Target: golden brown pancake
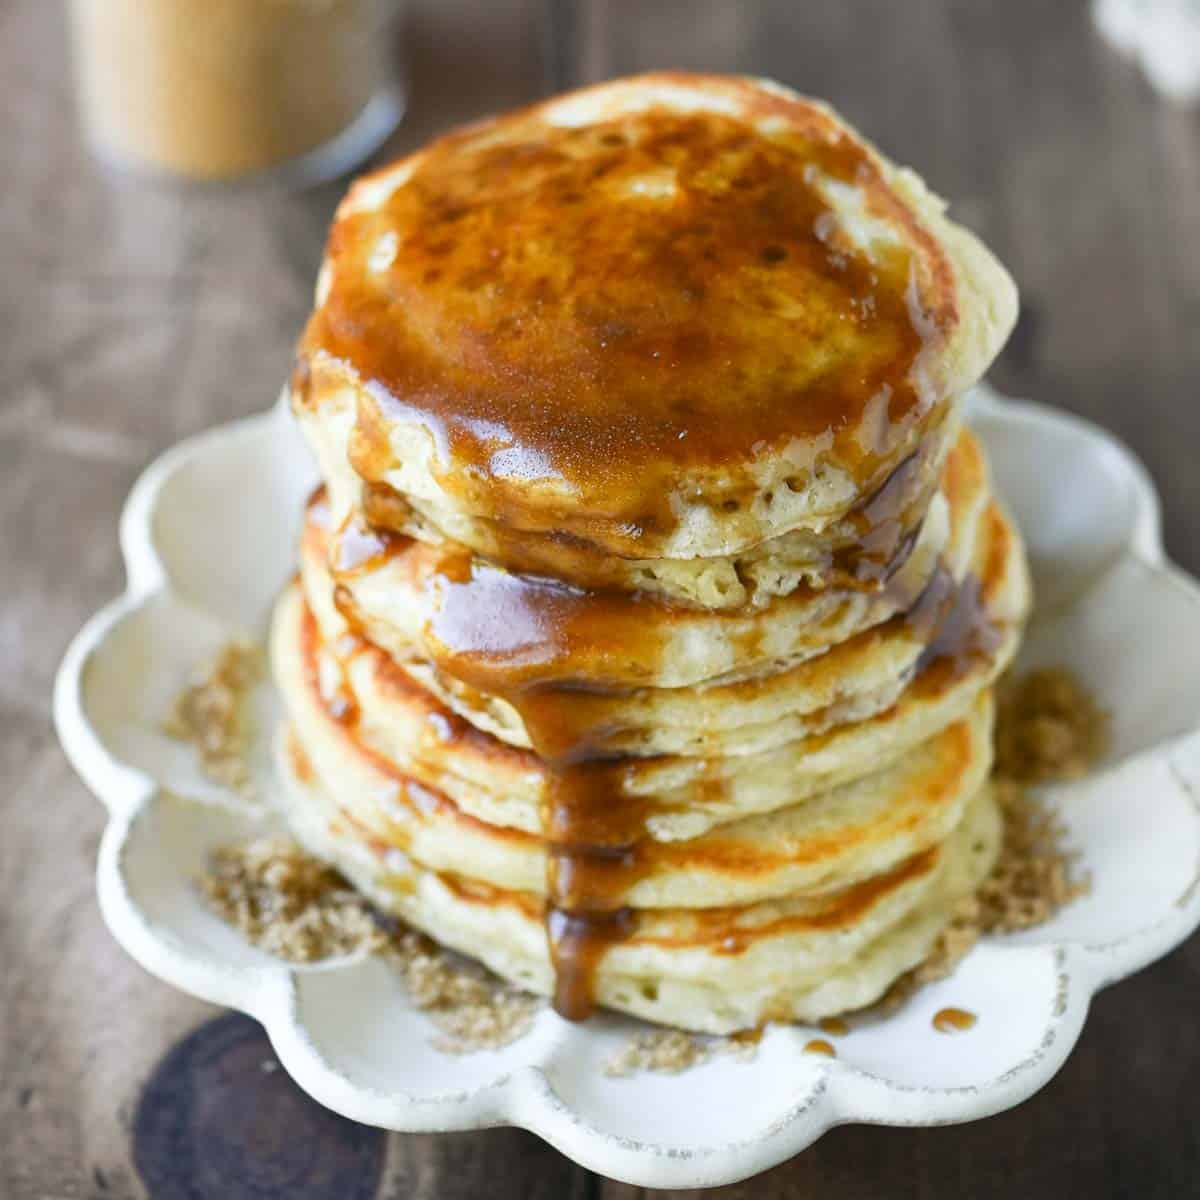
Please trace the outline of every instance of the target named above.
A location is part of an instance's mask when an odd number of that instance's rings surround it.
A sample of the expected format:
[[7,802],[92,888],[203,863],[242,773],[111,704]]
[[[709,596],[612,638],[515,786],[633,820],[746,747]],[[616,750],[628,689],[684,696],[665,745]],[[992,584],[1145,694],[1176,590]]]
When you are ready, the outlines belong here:
[[349,458],[362,479],[511,527],[580,537],[621,557],[718,555],[803,525],[819,529],[876,488],[945,416],[950,399],[977,378],[1003,339],[1016,311],[1011,281],[978,243],[950,225],[913,176],[896,169],[823,105],[755,80],[665,73],[606,84],[468,127],[358,182],[338,211],[294,383],[297,406],[311,408],[344,389],[357,407]]
[[[944,626],[963,644],[949,654],[961,674],[976,658],[996,669],[1012,656],[1027,605],[1028,583],[1020,540],[994,504],[986,510],[962,577],[943,571],[934,576],[911,608],[800,661],[776,664],[744,678],[720,679],[686,687],[591,688],[575,686],[571,673],[546,679],[543,660],[510,659],[506,646],[480,648],[469,654],[393,657],[396,665],[470,723],[516,746],[532,747],[548,759],[568,755],[579,745],[603,755],[747,756],[766,752],[796,740],[873,716],[895,705],[925,661],[938,659]],[[329,603],[327,586],[311,562],[304,573],[310,604],[326,624],[327,639],[337,640],[347,608],[338,613]],[[372,642],[369,624],[354,621],[355,634]]]
[[[629,914],[620,939],[614,939],[595,963],[594,996],[604,1006],[684,1028],[719,1034],[762,1025],[766,1021],[811,1021],[872,1004],[901,973],[924,958],[958,902],[982,882],[996,859],[1001,832],[998,812],[986,788],[970,805],[961,823],[944,842],[873,878],[831,893],[715,909],[655,909]],[[294,833],[309,850],[334,864],[384,911],[393,913],[454,949],[474,957],[520,987],[553,995],[558,971],[546,940],[541,897],[427,869],[358,828],[341,810],[299,746],[287,736],[279,743],[283,807]]]
[[729,553],[689,558],[618,557],[575,533],[518,529],[496,520],[466,514],[381,483],[365,483],[353,470],[349,458],[356,404],[352,393],[344,389],[323,396],[317,408],[298,412],[299,424],[317,456],[325,481],[332,527],[340,528],[350,520],[360,520],[384,538],[399,534],[437,547],[449,541],[514,571],[569,580],[578,587],[634,592],[701,609],[732,609],[765,604],[800,587],[868,590],[887,580],[902,566],[921,527],[948,454],[957,439],[959,422],[954,408],[887,477],[882,484],[821,530],[799,527]]
[[[944,838],[958,822],[967,801],[979,790],[991,763],[991,694],[978,701],[969,715],[883,769],[797,802],[782,802],[775,811],[733,822],[694,839],[662,842],[653,838],[645,821],[653,807],[645,801],[622,804],[616,789],[610,799],[610,821],[620,820],[625,843],[618,864],[614,898],[636,907],[712,907],[842,887],[883,871]],[[343,812],[376,841],[404,852],[426,868],[451,872],[488,884],[545,895],[548,853],[554,852],[537,817],[542,797],[530,779],[508,777],[508,806],[534,810],[517,825],[492,822],[487,804],[462,807],[443,789],[443,774],[424,770],[421,762],[406,754],[392,756],[385,736],[391,714],[379,695],[339,680],[340,690],[329,690],[324,647],[294,591],[282,600],[272,646],[276,674],[295,735]],[[496,743],[476,750],[491,762],[504,756]]]
[[957,579],[968,570],[981,519],[989,501],[986,466],[975,438],[964,432],[947,460],[937,506],[924,508],[922,525],[903,563],[878,587],[870,589],[798,586],[768,603],[733,610],[701,611],[638,592],[581,588],[559,580],[507,570],[452,543],[433,544],[375,531],[351,515],[340,529],[328,530],[322,492],[311,501],[300,552],[306,588],[320,612],[325,610],[322,594],[330,591],[346,619],[399,661],[417,658],[437,663],[442,670],[486,687],[477,670],[482,659],[519,670],[524,684],[556,683],[608,690],[643,686],[680,687],[750,676],[809,658],[914,606],[941,564]]
[[292,382],[292,403],[325,478],[327,503],[312,506],[302,548],[300,588],[283,600],[275,621],[276,668],[293,729],[284,762],[289,819],[302,837],[398,914],[516,980],[552,992],[563,1015],[584,1017],[594,1001],[705,1030],[823,1014],[870,1001],[923,953],[995,853],[996,811],[979,787],[989,759],[990,683],[1015,652],[1029,597],[1022,541],[991,496],[979,448],[960,430],[959,399],[993,358],[1016,317],[1012,280],[911,173],[890,163],[825,106],[764,81],[666,72],[593,87],[462,129],[356,183],[337,213]]

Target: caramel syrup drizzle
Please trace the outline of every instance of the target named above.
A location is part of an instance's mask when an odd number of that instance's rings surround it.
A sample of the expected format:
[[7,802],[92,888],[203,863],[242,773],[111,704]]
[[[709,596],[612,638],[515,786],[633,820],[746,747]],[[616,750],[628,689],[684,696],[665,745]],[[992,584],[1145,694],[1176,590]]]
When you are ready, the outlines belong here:
[[[630,888],[650,870],[650,857],[640,852],[653,799],[629,795],[623,776],[632,759],[604,752],[602,741],[611,730],[590,727],[572,711],[570,686],[550,685],[539,679],[525,642],[491,626],[486,615],[496,609],[473,603],[447,605],[427,619],[428,644],[447,646],[452,652],[445,666],[454,676],[472,687],[478,677],[468,666],[474,661],[481,669],[491,693],[505,699],[521,717],[534,749],[549,767],[541,821],[548,848],[546,928],[556,980],[554,1006],[567,1019],[582,1020],[593,1011],[595,971],[608,949],[633,934],[637,917],[626,901]],[[927,644],[918,666],[918,683],[935,674],[942,681],[962,673],[976,656],[993,648],[999,635],[988,619],[977,579],[956,587],[950,574],[940,567],[902,618]],[[386,561],[404,548],[410,539],[359,527],[334,540],[329,557],[335,580],[344,580]],[[439,583],[443,601],[461,587],[469,597],[478,574],[465,554]],[[539,620],[550,645],[561,644],[563,630],[556,628],[552,585],[546,584],[552,602],[533,605],[519,620]],[[366,639],[348,587],[339,582],[334,597],[355,636]],[[518,577],[496,574],[510,582]]]
[[937,1011],[932,1020],[932,1025],[938,1032],[945,1033],[965,1032],[973,1027],[978,1019],[976,1015],[963,1009],[952,1007],[947,1007]]
[[[767,449],[782,450],[797,438],[821,445],[824,458],[851,473],[863,494],[878,487],[941,397],[925,382],[924,356],[943,343],[957,317],[952,273],[930,236],[895,195],[861,142],[825,124],[760,136],[743,122],[716,113],[672,114],[653,109],[594,127],[562,129],[532,120],[497,139],[465,131],[433,144],[379,207],[348,207],[335,220],[328,249],[331,286],[304,333],[294,385],[298,404],[306,405],[321,363],[349,364],[370,387],[359,403],[350,457],[363,480],[380,484],[393,464],[386,429],[396,421],[420,424],[433,439],[439,484],[473,512],[516,529],[616,540],[628,556],[679,526],[674,482],[695,468],[722,474],[698,501],[718,510],[752,504],[760,490],[755,466]],[[861,189],[867,211],[895,224],[901,238],[862,252],[831,210],[826,181]],[[611,201],[663,169],[673,176],[673,201],[649,206]],[[795,346],[796,311],[835,359],[819,371]],[[531,499],[529,470],[570,485],[571,504]],[[404,250],[381,269],[371,262],[380,240],[402,236]]]

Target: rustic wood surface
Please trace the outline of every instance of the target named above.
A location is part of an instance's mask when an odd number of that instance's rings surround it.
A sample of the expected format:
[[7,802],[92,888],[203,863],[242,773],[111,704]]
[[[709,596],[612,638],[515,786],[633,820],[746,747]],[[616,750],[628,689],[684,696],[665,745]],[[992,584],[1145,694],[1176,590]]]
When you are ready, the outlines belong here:
[[[5,181],[0,193],[0,653],[0,779],[0,1195],[9,1198],[246,1197],[633,1198],[638,1191],[590,1176],[521,1131],[386,1137],[320,1113],[281,1075],[257,1026],[179,995],[143,974],[112,942],[100,922],[91,881],[102,813],[68,768],[48,725],[51,677],[66,641],[86,616],[123,586],[114,530],[123,496],[145,462],[180,436],[267,405],[286,371],[338,185],[300,195],[156,188],[103,173],[86,158],[74,127],[61,5],[42,0],[0,0],[0,153]],[[1194,572],[1200,564],[1200,115],[1168,107],[1089,31],[1085,4],[1063,0],[849,0],[815,3],[700,0],[413,0],[406,26],[413,102],[394,148],[408,148],[449,123],[540,95],[547,87],[665,64],[766,73],[832,100],[897,159],[914,163],[1006,260],[1024,291],[1024,319],[993,377],[1001,387],[1083,412],[1113,429],[1143,456],[1162,488],[1170,553]],[[790,1164],[725,1193],[731,1197],[1056,1196],[1197,1195],[1200,942],[1196,942],[1100,998],[1078,1048],[1055,1082],[1016,1111],[971,1126],[928,1130],[838,1129]],[[250,1112],[238,1102],[240,1074],[269,1078]]]

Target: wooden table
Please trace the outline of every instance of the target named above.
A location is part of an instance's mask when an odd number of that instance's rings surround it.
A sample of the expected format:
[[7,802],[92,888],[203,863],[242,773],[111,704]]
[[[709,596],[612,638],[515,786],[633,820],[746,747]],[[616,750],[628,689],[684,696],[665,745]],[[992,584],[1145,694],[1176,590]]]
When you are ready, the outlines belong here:
[[[185,434],[267,405],[286,372],[338,186],[299,195],[152,188],[101,173],[81,151],[74,126],[60,6],[45,0],[0,1],[0,162],[0,343],[5,381],[0,416],[0,648],[0,767],[6,790],[0,816],[0,1187],[3,1197],[138,1197],[196,1198],[307,1197],[632,1197],[637,1191],[589,1175],[522,1131],[386,1137],[321,1112],[279,1072],[257,1026],[177,994],[141,973],[106,934],[91,883],[102,813],[68,768],[48,724],[51,677],[66,641],[86,616],[123,586],[115,523],[125,491],[150,457]],[[898,160],[913,163],[1011,267],[1024,292],[1024,317],[993,378],[1001,387],[1088,414],[1123,436],[1144,458],[1163,489],[1170,552],[1192,571],[1200,567],[1200,115],[1170,108],[1090,33],[1084,4],[1062,0],[859,0],[755,3],[713,0],[593,0],[544,8],[534,0],[420,0],[409,9],[412,110],[394,145],[404,150],[454,121],[537,96],[548,87],[666,64],[765,73],[832,100]],[[1197,1195],[1200,940],[1099,999],[1080,1045],[1055,1082],[1016,1111],[971,1126],[928,1130],[839,1129],[789,1164],[726,1193],[731,1197],[1051,1196],[1068,1187],[1080,1195]]]

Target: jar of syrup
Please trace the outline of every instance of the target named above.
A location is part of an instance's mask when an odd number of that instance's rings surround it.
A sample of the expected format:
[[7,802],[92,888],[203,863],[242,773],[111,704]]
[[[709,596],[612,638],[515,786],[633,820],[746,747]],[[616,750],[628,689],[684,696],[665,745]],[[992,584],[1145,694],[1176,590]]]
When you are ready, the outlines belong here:
[[342,174],[371,153],[395,127],[403,107],[396,60],[395,0],[71,0],[78,96],[84,130],[92,148],[105,162],[198,179],[232,179],[266,173],[302,183]]

